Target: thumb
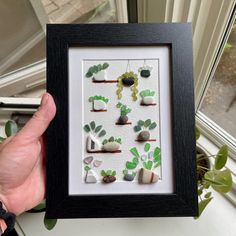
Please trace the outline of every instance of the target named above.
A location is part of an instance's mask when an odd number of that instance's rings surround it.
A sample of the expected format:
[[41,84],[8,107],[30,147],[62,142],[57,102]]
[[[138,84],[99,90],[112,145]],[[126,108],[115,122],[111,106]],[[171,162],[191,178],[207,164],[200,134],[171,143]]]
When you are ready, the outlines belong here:
[[52,97],[49,93],[45,93],[42,98],[40,106],[33,116],[26,124],[21,130],[20,132],[16,134],[15,138],[19,138],[20,140],[24,140],[31,141],[40,137],[45,131],[54,117],[56,113],[56,106]]

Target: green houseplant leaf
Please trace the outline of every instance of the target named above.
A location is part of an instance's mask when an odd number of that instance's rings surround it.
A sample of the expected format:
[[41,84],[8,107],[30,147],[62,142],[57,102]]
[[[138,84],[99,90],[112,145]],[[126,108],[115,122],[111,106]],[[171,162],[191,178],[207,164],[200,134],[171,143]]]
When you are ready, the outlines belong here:
[[18,129],[18,127],[15,121],[13,120],[9,120],[5,125],[5,132],[7,137],[9,137],[17,133]]
[[199,218],[202,213],[206,207],[210,202],[213,198],[214,197],[210,197],[210,198],[205,199],[201,201],[200,201],[198,205],[199,205],[199,213],[198,217],[195,217],[195,219]]
[[221,171],[213,170],[205,173],[204,177],[210,184],[212,188],[218,192],[225,193],[230,191],[232,187],[232,176],[230,171],[228,170]]
[[223,145],[220,149],[216,156],[215,163],[215,169],[218,170],[222,169],[225,165],[227,161],[228,153],[228,147],[225,145]]
[[196,127],[195,126],[195,131],[196,139],[197,141],[200,137],[200,132],[198,128]]
[[44,199],[43,201],[33,208],[33,210],[39,211],[45,209],[46,207],[46,202]]
[[45,227],[49,230],[52,230],[55,226],[57,222],[57,219],[47,219],[45,215],[44,219],[44,223]]

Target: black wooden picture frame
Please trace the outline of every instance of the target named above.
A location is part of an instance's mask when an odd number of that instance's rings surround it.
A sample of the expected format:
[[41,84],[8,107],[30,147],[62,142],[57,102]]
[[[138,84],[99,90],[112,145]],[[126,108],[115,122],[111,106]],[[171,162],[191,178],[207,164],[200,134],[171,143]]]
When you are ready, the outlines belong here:
[[[47,159],[46,167],[47,171],[46,196],[47,201],[46,214],[47,218],[81,218],[138,217],[186,216],[196,216],[198,212],[196,166],[195,149],[195,128],[194,105],[192,38],[191,24],[168,24],[93,24],[65,25],[53,24],[47,25],[47,91],[54,97],[57,108],[56,116],[47,131]],[[172,123],[171,127],[172,139],[174,182],[174,194],[139,194],[131,195],[127,194],[111,195],[69,195],[68,191],[69,165],[68,161],[69,151],[69,129],[68,66],[68,49],[73,46],[82,47],[104,47],[125,46],[129,47],[140,46],[161,46],[166,45],[170,48],[171,82],[171,115]]]

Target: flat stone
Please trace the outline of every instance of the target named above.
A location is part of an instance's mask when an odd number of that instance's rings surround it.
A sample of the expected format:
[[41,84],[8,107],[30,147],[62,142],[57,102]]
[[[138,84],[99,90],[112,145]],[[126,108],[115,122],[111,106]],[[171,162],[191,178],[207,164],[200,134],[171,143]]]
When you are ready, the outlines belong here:
[[138,140],[142,141],[146,141],[149,140],[150,136],[150,135],[149,131],[141,131],[138,136]]
[[83,159],[85,160],[83,160],[85,164],[90,164],[93,160],[93,156],[89,156],[85,158]]
[[103,149],[107,151],[115,151],[120,149],[120,144],[116,142],[109,142],[103,145]]
[[146,168],[141,168],[139,172],[139,183],[146,184],[156,183],[157,182],[159,178],[157,174],[154,172],[150,170],[144,169]]
[[127,78],[123,78],[122,81],[123,85],[129,87],[133,85],[134,83],[134,77],[129,77]]
[[124,177],[125,180],[128,181],[133,181],[134,180],[134,176],[131,174],[126,174]]
[[146,96],[148,97],[144,97],[142,100],[142,103],[147,105],[155,103],[154,102],[154,97],[150,96]]
[[111,183],[115,181],[116,181],[116,177],[114,176],[108,175],[110,176],[107,176],[103,177],[103,182],[106,183]]
[[93,170],[89,170],[89,172],[88,170],[85,178],[85,182],[88,183],[96,183],[97,182],[97,178],[95,172]]
[[106,110],[107,106],[107,105],[104,101],[100,100],[94,100],[93,103],[93,109],[96,110]]
[[94,160],[93,164],[95,168],[96,167],[99,167],[102,163],[102,161],[98,160]]

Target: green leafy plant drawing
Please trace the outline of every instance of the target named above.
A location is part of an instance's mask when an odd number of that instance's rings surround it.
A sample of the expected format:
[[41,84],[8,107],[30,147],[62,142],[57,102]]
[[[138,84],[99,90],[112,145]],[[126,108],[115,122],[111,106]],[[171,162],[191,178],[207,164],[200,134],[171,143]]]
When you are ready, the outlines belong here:
[[107,69],[109,66],[109,64],[107,63],[102,63],[104,64],[100,64],[91,66],[86,74],[86,77],[89,78],[93,76],[95,74],[96,74],[100,71]]
[[103,177],[110,176],[114,176],[115,178],[116,174],[116,171],[114,170],[105,170],[107,171],[103,170],[101,172],[101,176]]
[[[196,155],[197,164],[198,186],[199,208],[199,216],[194,219],[199,217],[207,206],[213,199],[212,192],[208,189],[212,188],[216,191],[220,193],[225,193],[229,192],[232,188],[233,183],[232,179],[232,175],[229,169],[224,168],[226,164],[228,157],[228,148],[225,144],[219,150],[217,154],[209,156],[204,153],[197,152]],[[196,140],[198,140],[200,136],[200,131],[196,127]],[[214,157],[214,162],[211,166],[209,159]]]
[[136,74],[132,71],[128,72],[127,72],[118,77],[117,89],[116,94],[117,94],[117,98],[120,99],[122,98],[122,93],[124,85],[123,80],[125,79],[129,79],[133,81],[133,83],[130,87],[130,88],[132,92],[131,97],[132,95],[132,100],[135,101],[137,100],[138,88],[137,90],[138,84],[138,78],[137,74]]
[[120,108],[120,114],[121,116],[125,116],[133,110],[127,106],[128,105],[123,104],[120,102],[115,106],[118,108]]
[[134,126],[134,130],[135,132],[139,132],[143,130],[153,130],[157,126],[156,122],[152,122],[151,119],[148,119],[144,121],[142,120],[140,120],[138,121],[136,126]]
[[148,89],[142,91],[141,90],[140,95],[142,98],[150,96],[152,97],[155,96],[155,91],[152,91]]
[[97,127],[95,121],[92,121],[88,124],[84,125],[84,130],[86,133],[90,133],[94,135],[94,137],[96,137],[100,138],[106,135],[106,132],[103,128],[102,130],[102,125],[98,125]]
[[94,102],[92,101],[98,100],[102,101],[106,103],[108,103],[109,99],[104,97],[105,96],[96,95],[94,96],[89,97],[89,102]]
[[129,171],[131,171],[133,172],[131,173],[136,175],[137,171],[136,170],[137,168],[140,164],[145,168],[149,170],[153,170],[160,166],[161,164],[161,151],[159,147],[155,147],[153,151],[151,151],[151,147],[150,143],[145,143],[144,148],[144,150],[145,154],[141,155],[140,154],[135,146],[130,149],[130,151],[133,155],[133,158],[125,163],[125,168],[123,171],[124,175],[129,173]]
[[103,140],[102,144],[104,145],[111,142],[116,142],[120,144],[122,144],[122,142],[121,138],[114,138],[112,135],[110,138],[106,139]]

